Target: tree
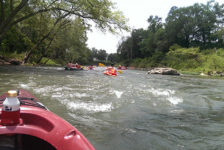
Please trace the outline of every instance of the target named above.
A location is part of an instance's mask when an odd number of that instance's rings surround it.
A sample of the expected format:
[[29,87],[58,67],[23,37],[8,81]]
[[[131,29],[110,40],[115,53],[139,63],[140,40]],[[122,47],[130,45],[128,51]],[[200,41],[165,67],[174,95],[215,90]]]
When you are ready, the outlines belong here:
[[108,30],[113,32],[117,29],[123,29],[127,30],[128,28],[126,24],[126,20],[120,11],[116,11],[114,8],[114,4],[108,0],[82,0],[74,1],[68,0],[64,1],[58,0],[49,0],[45,1],[37,0],[0,0],[0,7],[1,8],[0,15],[0,42],[7,31],[8,31],[15,25],[29,18],[41,13],[46,12],[53,12],[57,11],[62,14],[65,13],[69,13],[69,15],[74,15],[83,19],[84,24],[89,25],[88,20],[91,20],[96,23],[96,26],[104,30]]
[[141,48],[141,43],[146,37],[146,31],[142,29],[136,29],[134,30],[133,30],[131,34],[132,42],[132,56],[133,60],[135,58],[143,58],[144,56],[144,54],[143,56],[140,50]]
[[95,59],[93,58],[97,59],[98,55],[98,50],[96,48],[92,48],[91,53],[92,59]]
[[109,54],[108,57],[108,61],[111,63],[115,63],[119,60],[118,59],[117,53],[111,53],[113,54]]
[[131,60],[131,56],[132,50],[131,52],[132,46],[132,38],[130,37],[122,37],[121,41],[118,47],[117,52],[118,55],[120,60],[122,60],[126,59]]
[[166,41],[166,34],[164,30],[164,28],[162,22],[162,18],[161,18],[157,16],[153,17],[154,16],[150,16],[148,20],[149,25],[148,28],[148,29],[145,34],[146,34],[144,38],[140,44],[141,49],[140,47],[141,54],[147,57],[152,57],[155,52],[158,51],[166,51],[163,49],[167,47],[165,46],[160,44],[165,43],[164,40]]
[[76,19],[60,30],[58,30],[56,35],[55,39],[52,44],[51,51],[49,51],[48,55],[54,58],[60,58],[65,60],[66,61],[78,62],[83,63],[88,63],[86,62],[89,58],[89,51],[86,45],[87,38],[86,35],[86,27],[82,24],[82,20],[78,18]]
[[106,50],[101,49],[98,51],[98,55],[97,59],[103,61],[105,61],[107,57],[108,53],[107,55]]
[[210,48],[218,45],[216,45],[218,38],[215,33],[218,32],[221,21],[223,16],[223,14],[219,13],[224,11],[223,6],[221,6],[213,1],[209,1],[206,5],[197,3],[192,6],[180,8],[174,7],[172,7],[166,19],[166,31],[168,35],[170,45],[176,43],[184,47],[196,46],[200,46],[202,48]]

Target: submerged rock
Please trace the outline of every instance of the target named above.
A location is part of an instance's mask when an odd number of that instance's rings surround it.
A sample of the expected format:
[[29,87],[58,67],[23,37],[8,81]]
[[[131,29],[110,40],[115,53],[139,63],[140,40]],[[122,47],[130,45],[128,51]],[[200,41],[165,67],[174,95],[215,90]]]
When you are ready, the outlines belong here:
[[149,73],[147,74],[155,74],[170,75],[180,75],[180,73],[176,72],[178,71],[172,68],[164,68],[160,67],[158,68],[153,68],[147,72]]

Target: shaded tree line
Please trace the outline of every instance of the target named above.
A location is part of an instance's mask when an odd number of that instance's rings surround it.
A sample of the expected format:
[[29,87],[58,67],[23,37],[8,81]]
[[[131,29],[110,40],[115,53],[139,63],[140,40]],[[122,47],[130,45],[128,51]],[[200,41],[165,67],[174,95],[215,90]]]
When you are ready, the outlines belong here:
[[194,47],[199,47],[201,52],[206,49],[219,48],[224,47],[224,4],[220,4],[214,1],[208,1],[207,4],[201,4],[197,3],[192,6],[179,8],[174,6],[170,10],[167,17],[163,23],[161,17],[155,16],[150,16],[147,20],[149,24],[147,29],[135,29],[131,31],[131,36],[122,38],[122,39],[117,50],[117,54],[120,61],[125,60],[129,64],[133,59],[140,58],[150,58],[150,60],[154,61],[154,64],[158,63],[162,60],[164,56],[169,50],[173,45],[178,45],[185,48]]
[[100,62],[103,63],[107,64],[114,63],[118,62],[118,58],[116,53],[113,53],[109,54],[105,51],[107,50],[93,48],[91,50],[91,58],[92,62],[96,64]]
[[34,63],[38,64],[46,62],[51,59],[57,60],[63,62],[70,61],[84,63],[91,61],[91,50],[88,48],[86,43],[87,39],[86,33],[91,27],[90,20],[95,23],[95,25],[103,31],[109,30],[114,33],[117,29],[128,30],[126,23],[126,20],[121,12],[113,9],[114,4],[108,0],[81,0],[77,1],[67,0],[49,0],[45,1],[41,0],[0,0],[0,53],[5,55],[13,53],[22,57],[23,63]]

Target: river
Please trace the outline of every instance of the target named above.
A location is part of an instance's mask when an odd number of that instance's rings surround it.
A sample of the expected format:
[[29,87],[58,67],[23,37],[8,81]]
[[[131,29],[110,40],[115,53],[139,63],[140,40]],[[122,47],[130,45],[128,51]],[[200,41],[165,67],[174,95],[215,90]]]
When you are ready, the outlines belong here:
[[12,89],[24,89],[29,91],[53,112],[60,116],[69,122],[85,135],[97,150],[197,150],[205,150],[224,149],[224,80],[218,79],[212,79],[186,75],[176,76],[149,75],[144,71],[125,70],[116,77],[107,76],[103,74],[103,68],[98,68],[88,71],[66,71],[61,67],[36,67],[14,66],[0,66],[0,94]]

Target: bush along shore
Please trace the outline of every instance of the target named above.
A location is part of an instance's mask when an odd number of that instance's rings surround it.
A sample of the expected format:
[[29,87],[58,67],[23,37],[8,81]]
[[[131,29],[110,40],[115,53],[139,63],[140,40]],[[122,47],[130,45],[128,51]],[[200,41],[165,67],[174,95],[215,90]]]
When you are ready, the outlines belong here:
[[179,72],[185,74],[199,75],[208,76],[223,76],[224,74],[224,49],[220,48],[221,49],[210,49],[201,51],[198,47],[187,48],[175,47],[171,47],[168,53],[166,53],[161,59],[161,55],[159,59],[152,56],[152,57],[145,58],[141,59],[139,58],[132,60],[132,63],[130,63],[131,68],[142,68],[139,70],[151,70],[151,68],[160,67],[168,67],[176,69]]
[[8,54],[4,56],[2,55],[0,55],[0,65],[36,65],[49,66],[63,66],[60,64],[64,64],[66,63],[62,61],[58,62],[54,60],[47,58],[43,58],[41,62],[39,63],[41,64],[36,64],[35,62],[31,62],[24,64],[23,64],[23,60],[24,56],[22,54],[18,55],[17,55],[13,53],[14,54]]

